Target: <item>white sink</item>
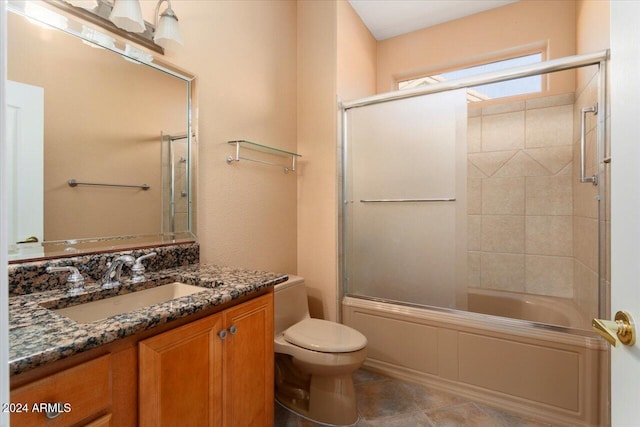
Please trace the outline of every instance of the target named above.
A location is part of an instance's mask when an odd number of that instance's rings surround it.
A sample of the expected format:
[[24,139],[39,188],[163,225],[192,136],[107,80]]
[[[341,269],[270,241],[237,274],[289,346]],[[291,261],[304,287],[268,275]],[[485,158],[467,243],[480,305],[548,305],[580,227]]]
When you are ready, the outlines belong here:
[[201,292],[207,289],[178,282],[168,284],[131,293],[103,299],[56,310],[51,310],[56,313],[70,318],[80,323],[90,323],[95,321],[142,308]]

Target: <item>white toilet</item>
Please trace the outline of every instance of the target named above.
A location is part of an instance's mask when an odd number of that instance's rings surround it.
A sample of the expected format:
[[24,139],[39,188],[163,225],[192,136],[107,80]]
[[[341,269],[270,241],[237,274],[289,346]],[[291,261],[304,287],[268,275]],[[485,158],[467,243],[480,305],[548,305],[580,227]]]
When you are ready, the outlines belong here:
[[275,318],[274,326],[275,332],[274,342],[275,360],[275,395],[278,402],[302,416],[319,423],[334,425],[352,425],[358,421],[355,391],[351,374],[365,361],[367,338],[359,332],[345,325],[309,317],[307,294],[303,278],[290,275],[288,281],[275,286],[274,308]]

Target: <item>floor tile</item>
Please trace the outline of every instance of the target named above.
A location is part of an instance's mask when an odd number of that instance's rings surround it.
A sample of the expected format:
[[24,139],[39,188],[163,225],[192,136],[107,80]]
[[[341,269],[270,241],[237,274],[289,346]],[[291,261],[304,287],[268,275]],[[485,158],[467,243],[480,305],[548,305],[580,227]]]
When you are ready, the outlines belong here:
[[435,427],[429,421],[429,420],[423,412],[412,413],[399,415],[371,420],[368,421],[368,427]]
[[[552,427],[552,426],[507,412],[494,407],[470,401],[464,398],[428,387],[395,379],[362,368],[353,374],[360,419],[354,427],[512,427]],[[324,425],[304,419],[275,403],[275,427],[321,427]]]
[[356,385],[356,392],[358,408],[360,414],[366,420],[413,412],[415,412],[419,409],[415,403],[409,390],[400,382],[388,379],[389,380],[365,382]]
[[475,405],[484,412],[491,416],[497,423],[497,425],[504,427],[551,427],[550,424],[543,423],[513,414],[501,410],[493,407],[477,403]]
[[467,400],[455,395],[416,384],[410,383],[403,383],[403,385],[411,394],[416,404],[423,410],[429,410],[457,405],[468,402]]
[[359,369],[354,372],[353,377],[354,384],[358,384],[366,382],[375,381],[388,380],[389,377],[375,372],[363,369]]
[[470,426],[497,427],[501,425],[499,423],[472,403],[466,403],[458,405],[427,411],[426,415],[435,427],[466,427]]

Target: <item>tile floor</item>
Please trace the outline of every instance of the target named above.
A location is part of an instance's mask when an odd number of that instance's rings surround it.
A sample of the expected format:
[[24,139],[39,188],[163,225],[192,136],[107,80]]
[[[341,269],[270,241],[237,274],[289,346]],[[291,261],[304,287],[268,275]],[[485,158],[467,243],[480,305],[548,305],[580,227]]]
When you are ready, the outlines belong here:
[[[477,427],[540,427],[549,425],[502,411],[498,409],[426,387],[390,378],[361,368],[354,375],[360,419],[355,427],[447,427],[452,426]],[[275,427],[318,427],[322,425],[303,419],[275,403]]]

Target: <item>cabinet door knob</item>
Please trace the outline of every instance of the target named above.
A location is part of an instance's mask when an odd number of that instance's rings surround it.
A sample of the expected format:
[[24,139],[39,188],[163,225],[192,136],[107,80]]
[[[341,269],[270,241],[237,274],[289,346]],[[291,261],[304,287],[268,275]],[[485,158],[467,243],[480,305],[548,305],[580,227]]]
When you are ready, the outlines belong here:
[[[45,413],[47,419],[54,419],[61,415],[62,411],[58,409],[55,409],[51,410],[47,410]],[[53,405],[57,408],[62,406],[64,404],[60,403],[56,403]]]
[[220,339],[224,340],[227,336],[227,332],[226,330],[222,330],[218,332],[218,337],[219,335]]
[[237,331],[237,327],[236,325],[232,325],[229,329],[229,331],[233,336]]

